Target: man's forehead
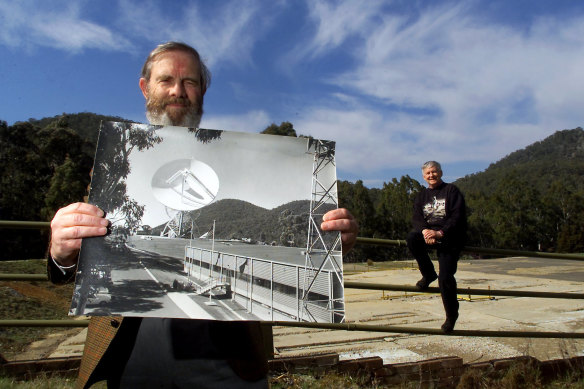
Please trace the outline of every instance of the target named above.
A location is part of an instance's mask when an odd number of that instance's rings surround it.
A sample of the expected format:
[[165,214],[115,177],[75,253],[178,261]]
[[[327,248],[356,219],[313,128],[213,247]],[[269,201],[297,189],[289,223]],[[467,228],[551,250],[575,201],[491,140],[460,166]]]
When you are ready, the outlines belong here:
[[153,72],[162,68],[170,66],[181,66],[187,68],[195,73],[200,73],[200,64],[198,59],[193,54],[178,50],[174,50],[161,53],[155,57],[152,61],[152,66],[151,68]]

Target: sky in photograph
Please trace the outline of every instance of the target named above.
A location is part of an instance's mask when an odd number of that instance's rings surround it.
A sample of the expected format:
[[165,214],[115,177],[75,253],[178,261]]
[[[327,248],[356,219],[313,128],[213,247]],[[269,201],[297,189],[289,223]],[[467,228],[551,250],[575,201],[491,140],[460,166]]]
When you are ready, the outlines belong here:
[[383,183],[407,174],[421,181],[419,166],[428,159],[442,162],[447,182],[483,170],[506,155],[561,130],[584,125],[584,2],[571,0],[418,1],[414,0],[280,1],[184,1],[176,2],[147,0],[63,1],[0,0],[0,119],[12,123],[66,113],[91,112],[145,122],[143,98],[138,88],[139,71],[146,56],[157,44],[170,40],[184,41],[198,49],[214,76],[205,98],[205,114],[200,127],[257,133],[272,123],[292,122],[298,134],[336,141],[338,178],[345,180],[361,180],[369,187],[381,187]]
[[[314,155],[307,152],[308,139],[255,134],[229,131],[222,132],[221,138],[205,143],[198,141],[193,134],[183,128],[164,127],[156,131],[156,135],[162,138],[162,142],[141,151],[134,149],[130,155],[131,172],[127,180],[127,193],[129,197],[146,207],[142,223],[157,226],[167,221],[170,216],[174,216],[174,210],[190,211],[200,207],[191,207],[181,208],[182,177],[172,180],[169,186],[168,181],[178,172],[183,172],[186,168],[195,175],[197,180],[212,192],[213,197],[204,195],[204,190],[197,186],[193,188],[201,200],[201,207],[207,197],[208,203],[226,199],[242,200],[266,209],[271,209],[293,201],[311,199],[312,179]],[[335,170],[330,164],[323,164],[318,173],[318,181],[327,188],[336,181]],[[211,174],[205,169],[200,169],[200,163],[210,170]],[[98,155],[97,158],[112,158],[107,155]],[[218,186],[214,185],[214,179],[218,179]]]

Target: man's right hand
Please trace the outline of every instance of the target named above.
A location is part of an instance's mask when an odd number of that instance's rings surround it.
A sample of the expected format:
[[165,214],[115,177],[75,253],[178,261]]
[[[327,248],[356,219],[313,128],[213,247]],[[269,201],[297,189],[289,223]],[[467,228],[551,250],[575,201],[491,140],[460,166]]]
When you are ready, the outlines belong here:
[[422,232],[425,242],[428,245],[432,245],[436,244],[441,236],[439,232],[434,230],[428,229],[423,229]]
[[85,203],[74,203],[58,210],[51,222],[51,235],[50,254],[53,259],[62,266],[71,266],[77,262],[82,239],[88,237],[102,236],[106,234],[109,221],[104,218],[104,212],[96,206]]

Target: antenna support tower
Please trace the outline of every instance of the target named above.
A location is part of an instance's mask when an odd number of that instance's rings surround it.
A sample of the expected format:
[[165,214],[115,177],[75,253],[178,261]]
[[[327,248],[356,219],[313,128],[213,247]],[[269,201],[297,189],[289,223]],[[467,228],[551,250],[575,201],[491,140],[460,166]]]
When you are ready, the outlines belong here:
[[[312,182],[307,244],[305,258],[304,279],[302,289],[300,320],[315,322],[317,319],[313,313],[317,307],[320,312],[324,303],[330,318],[330,322],[343,322],[345,318],[343,284],[342,257],[340,233],[324,233],[320,229],[323,215],[329,210],[338,208],[336,174],[330,174],[330,167],[335,165],[335,142],[319,140],[308,138],[307,143],[307,152],[314,155],[312,177]],[[328,301],[315,301],[313,288],[317,279],[324,268],[333,270],[333,282],[338,285],[336,289],[330,287]],[[341,288],[339,293],[334,294],[337,288]]]

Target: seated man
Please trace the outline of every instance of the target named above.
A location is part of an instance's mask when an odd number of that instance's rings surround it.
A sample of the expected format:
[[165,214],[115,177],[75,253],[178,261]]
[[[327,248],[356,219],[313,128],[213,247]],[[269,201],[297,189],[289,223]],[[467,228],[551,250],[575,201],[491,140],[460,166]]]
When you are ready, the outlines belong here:
[[[410,251],[417,261],[422,277],[415,285],[421,290],[425,290],[434,280],[438,279],[442,299],[446,314],[446,319],[441,328],[445,333],[451,332],[454,328],[458,315],[457,285],[454,275],[457,270],[457,262],[460,256],[461,250],[464,245],[467,226],[465,201],[463,195],[456,186],[443,182],[441,178],[443,174],[439,163],[435,161],[428,161],[422,165],[423,177],[429,187],[421,190],[415,198],[412,222],[414,228],[407,238],[407,244]],[[436,248],[439,265],[439,274],[437,275],[428,253],[429,248]]]

